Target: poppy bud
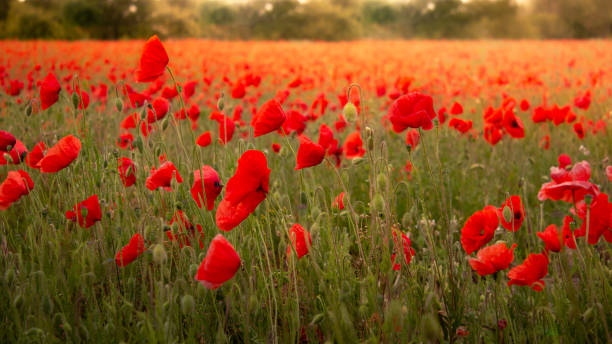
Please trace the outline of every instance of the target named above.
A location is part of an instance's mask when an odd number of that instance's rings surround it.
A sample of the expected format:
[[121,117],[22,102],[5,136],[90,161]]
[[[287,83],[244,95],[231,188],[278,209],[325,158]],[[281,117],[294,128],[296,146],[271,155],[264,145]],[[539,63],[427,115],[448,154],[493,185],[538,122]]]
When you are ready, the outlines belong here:
[[524,183],[524,178],[521,177],[519,180],[518,185],[519,188],[523,188],[521,187],[523,186],[525,182]]
[[79,102],[79,97],[77,93],[78,92],[73,92],[72,97],[72,103],[75,109],[78,108]]
[[7,153],[3,153],[5,154],[3,155],[5,160],[9,163],[13,163],[12,157]]
[[47,314],[51,314],[53,310],[53,302],[51,298],[52,297],[47,296],[43,298],[42,308],[45,313]]
[[143,144],[142,139],[139,135],[133,142],[133,146],[136,147],[142,154],[143,148]]
[[199,266],[195,264],[190,264],[189,269],[189,275],[195,275],[197,272]]
[[217,102],[217,108],[220,110],[218,111],[223,111],[224,107],[224,94],[221,94],[221,95]]
[[15,298],[13,302],[14,306],[19,309],[23,304],[24,300],[22,295],[20,294],[18,294]]
[[123,103],[121,99],[119,98],[117,98],[115,102],[115,107],[119,113],[120,112],[121,112],[123,108]]
[[372,206],[373,210],[380,211],[382,211],[384,208],[384,201],[383,196],[379,193],[377,193],[374,198],[372,202]]
[[169,124],[169,121],[167,116],[163,121],[162,124],[162,131],[165,131],[167,128]]
[[364,159],[360,157],[356,157],[352,159],[351,162],[354,165],[359,165],[362,161],[363,163]]
[[343,117],[344,115],[346,121],[350,123],[354,122],[357,115],[357,110],[355,106],[352,102],[347,102],[349,103],[346,103],[343,109]]
[[15,276],[14,270],[12,269],[8,269],[5,273],[4,278],[5,282],[10,285],[13,281]]
[[586,323],[590,322],[592,320],[593,316],[593,311],[594,311],[593,307],[589,307],[582,315],[583,321]]
[[29,116],[32,114],[32,105],[30,102],[26,108],[26,115]]
[[591,202],[592,202],[593,196],[590,194],[586,194],[584,197],[585,204],[588,206],[590,206]]
[[423,332],[428,342],[435,342],[442,341],[443,336],[441,327],[438,320],[434,316],[433,314],[427,314],[423,320]]
[[184,314],[190,314],[194,312],[195,306],[195,301],[192,295],[186,294],[188,295],[184,295],[181,299],[181,309]]
[[402,227],[407,228],[410,226],[410,214],[409,212],[405,212],[402,217],[401,222]]
[[163,246],[158,244],[154,247],[153,252],[153,261],[158,264],[160,265],[166,262],[167,258],[167,254]]
[[505,206],[502,213],[503,217],[505,222],[510,223],[512,222],[513,218],[513,213],[510,206]]
[[386,186],[387,177],[386,176],[384,173],[379,173],[377,177],[377,184],[379,188],[385,188]]

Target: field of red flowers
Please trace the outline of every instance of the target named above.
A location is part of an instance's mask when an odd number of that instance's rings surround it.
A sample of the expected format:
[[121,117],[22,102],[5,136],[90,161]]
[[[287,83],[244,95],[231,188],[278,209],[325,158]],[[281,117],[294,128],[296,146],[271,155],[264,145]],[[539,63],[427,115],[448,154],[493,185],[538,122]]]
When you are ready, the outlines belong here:
[[161,41],[155,36],[147,41],[88,42],[0,41],[0,245],[2,273],[0,341],[5,342],[452,342],[612,342],[612,156],[612,41],[362,41],[346,43],[286,42]]

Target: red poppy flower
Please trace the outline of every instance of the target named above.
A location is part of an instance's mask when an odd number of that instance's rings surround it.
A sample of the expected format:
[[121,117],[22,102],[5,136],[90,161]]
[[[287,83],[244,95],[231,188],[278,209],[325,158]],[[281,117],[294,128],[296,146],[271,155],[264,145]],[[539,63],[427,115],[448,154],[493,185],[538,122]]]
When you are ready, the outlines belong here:
[[495,146],[502,138],[502,133],[500,129],[499,129],[497,125],[485,124],[483,132],[483,135],[485,139],[490,145]]
[[178,183],[182,183],[183,180],[175,166],[170,161],[166,161],[156,170],[154,166],[151,170],[150,176],[146,179],[145,186],[150,190],[155,190],[160,187],[167,191],[172,191],[171,186],[171,181],[174,177]]
[[538,199],[541,201],[548,199],[556,201],[560,200],[565,202],[574,203],[578,202],[584,199],[585,195],[589,194],[595,196],[599,195],[599,190],[597,186],[589,182],[591,171],[588,161],[577,162],[570,171],[561,168],[551,167],[551,175],[552,181],[542,185],[538,193]]
[[[197,238],[199,243],[200,249],[204,249],[204,245],[202,241],[203,236],[203,232],[202,226],[198,224],[195,226],[190,222],[188,218],[184,213],[185,212],[178,210],[174,215],[172,219],[169,224],[171,227],[174,223],[178,223],[178,230],[176,234],[171,230],[166,231],[166,234],[170,241],[177,241],[181,249],[185,246],[191,246],[190,238]],[[197,228],[197,234],[195,233]]]
[[542,279],[548,272],[548,268],[549,260],[545,253],[536,254],[530,253],[522,264],[511,269],[508,273],[509,283],[508,281],[508,286],[514,285],[523,286],[530,286],[534,291],[542,291],[545,285]]
[[286,135],[294,131],[299,135],[303,133],[306,127],[306,117],[302,115],[299,111],[295,110],[289,110],[287,113],[287,117],[285,121],[282,126]]
[[166,51],[158,37],[154,35],[146,42],[140,59],[138,68],[136,72],[136,80],[139,82],[149,82],[153,81],[163,74],[166,67],[169,61]]
[[471,120],[466,120],[468,121],[458,118],[451,118],[449,122],[449,127],[453,128],[463,134],[467,133],[472,127],[473,124]]
[[15,144],[9,152],[0,151],[0,165],[9,165],[7,164],[17,165],[21,163],[27,157],[28,153],[27,149],[23,143],[19,140],[16,140]]
[[574,222],[573,218],[569,216],[565,216],[563,223],[562,232],[562,234],[565,246],[566,246],[571,249],[576,249],[575,235],[572,230],[570,226],[570,224],[574,223]]
[[133,136],[130,132],[128,132],[120,134],[117,140],[117,144],[121,149],[125,149],[129,148],[131,150],[133,149],[132,142],[134,141],[134,137]]
[[300,145],[298,149],[297,156],[297,163],[294,169],[297,170],[304,168],[315,166],[319,164],[323,161],[325,154],[325,149],[320,145],[311,141],[308,137],[302,135],[299,137],[300,141]]
[[447,111],[445,107],[441,107],[438,111],[438,119],[440,124],[444,124],[446,120],[446,115],[445,117],[446,111]]
[[287,255],[289,259],[292,249],[297,253],[298,260],[299,259],[308,253],[310,248],[312,244],[310,233],[306,230],[299,224],[294,224],[289,231],[290,244],[287,250]]
[[15,145],[16,142],[16,138],[10,133],[9,132],[0,130],[0,151],[8,151],[12,149]]
[[0,185],[0,210],[6,210],[14,203],[18,201],[21,197],[30,193],[34,186],[34,183],[27,172],[21,170],[16,171],[9,171],[5,180]]
[[233,135],[235,130],[235,124],[232,119],[220,112],[215,111],[210,115],[210,119],[217,121],[219,124],[219,140],[223,145],[232,140]]
[[456,101],[455,101],[451,107],[450,112],[451,115],[459,115],[463,113],[463,108],[461,104]]
[[344,143],[343,149],[347,158],[352,159],[352,158],[361,157],[365,154],[365,150],[363,148],[363,144],[361,136],[359,132],[355,131],[347,136]]
[[344,199],[344,192],[341,192],[338,196],[337,195],[332,203],[332,207],[337,208],[340,210],[343,210],[344,208],[343,197]]
[[126,187],[132,186],[136,181],[136,167],[131,159],[122,156],[119,160],[118,169],[122,183]]
[[[410,265],[411,259],[415,254],[415,250],[411,247],[411,242],[408,236],[402,232],[400,232],[402,240],[402,245],[404,260],[406,265]],[[399,263],[395,263],[395,259],[397,255],[396,252],[399,245],[397,237],[397,234],[395,230],[393,230],[393,239],[395,247],[391,256],[392,269],[396,271],[400,270],[401,266]]]
[[232,86],[231,91],[231,97],[234,99],[239,99],[243,98],[246,94],[246,90],[245,85],[241,82],[237,82]]
[[120,124],[120,128],[125,129],[136,128],[137,123],[139,122],[140,118],[139,113],[135,112],[132,114],[127,116],[122,120]]
[[528,111],[530,107],[530,104],[528,100],[524,99],[520,102],[520,107],[521,111]]
[[271,99],[262,105],[258,110],[255,116],[253,124],[254,128],[254,138],[277,130],[281,127],[285,120],[286,116],[279,102],[275,99]]
[[495,231],[500,223],[497,214],[497,209],[494,207],[489,205],[482,210],[476,212],[468,218],[461,231],[461,244],[468,255],[476,251],[488,243],[493,237]]
[[431,96],[422,94],[417,92],[413,92],[404,95],[396,99],[392,104],[388,112],[389,119],[393,126],[393,130],[398,133],[399,133],[409,127],[414,128],[423,128],[425,131],[433,128],[432,119],[436,117],[436,113],[433,107],[433,100]]
[[211,144],[212,141],[210,132],[208,131],[206,131],[197,138],[196,143],[197,145],[201,147],[205,147]]
[[537,236],[545,243],[545,250],[547,251],[560,252],[563,246],[563,241],[561,241],[558,229],[555,224],[551,224],[542,232],[536,232]]
[[28,166],[34,169],[39,169],[40,167],[40,161],[44,156],[47,150],[47,148],[43,141],[37,143],[32,150],[26,157],[26,162]]
[[84,91],[80,90],[79,86],[77,84],[76,89],[76,93],[78,97],[79,101],[78,109],[87,109],[89,105],[90,101],[90,98],[88,93]]
[[521,200],[520,196],[513,195],[505,201],[502,205],[498,210],[498,215],[501,221],[502,227],[510,231],[514,232],[518,230],[521,226],[524,220],[525,211]]
[[172,100],[174,98],[178,96],[178,92],[176,87],[174,86],[165,86],[162,90],[161,96],[164,98],[168,100]]
[[101,220],[102,215],[100,206],[98,196],[94,194],[94,195],[81,202],[74,206],[72,211],[67,211],[65,215],[67,219],[78,222],[79,226],[86,228],[93,226],[96,222]]
[[279,153],[281,149],[281,145],[277,143],[273,143],[272,145],[272,149],[275,153]]
[[564,167],[571,165],[572,163],[571,159],[568,155],[564,154],[560,154],[558,157],[558,160],[559,168],[564,169],[566,168]]
[[575,231],[576,238],[588,235],[588,243],[593,245],[597,243],[602,235],[606,241],[612,243],[612,204],[608,200],[608,195],[604,193],[600,193],[597,197],[595,197],[588,208],[589,210],[587,213],[587,204],[583,201],[579,202],[576,207],[578,217],[582,219],[582,224],[580,228]]
[[58,81],[53,73],[49,73],[45,78],[42,83],[40,87],[40,92],[41,108],[43,111],[51,106],[56,103],[59,97],[59,92],[61,91],[61,87]]
[[225,282],[232,278],[239,269],[241,262],[240,258],[231,244],[219,233],[212,241],[208,249],[205,257],[201,263],[194,278],[207,288],[213,290],[218,288]]
[[612,181],[612,166],[607,166],[605,172],[606,170],[606,175],[609,181]]
[[206,201],[206,206],[208,210],[212,210],[216,199],[222,190],[223,186],[220,182],[217,172],[212,167],[205,165],[201,169],[194,171],[194,182],[191,191],[192,198],[195,200],[199,208],[201,208],[205,199]]
[[124,267],[132,262],[141,255],[145,250],[144,244],[144,240],[141,234],[137,233],[130,239],[128,244],[122,248],[117,254],[115,259],[116,263],[119,267]]
[[581,122],[576,122],[578,123],[574,123],[573,128],[574,132],[575,132],[579,139],[583,139],[585,137],[585,133],[583,125]]
[[584,94],[580,94],[575,97],[574,100],[574,105],[579,108],[583,110],[588,110],[589,107],[591,102],[591,91],[587,90]]
[[416,129],[409,129],[406,133],[406,145],[410,151],[412,151],[418,146],[420,139],[420,134],[418,130]]
[[319,128],[319,133],[318,144],[320,145],[327,150],[332,144],[334,140],[334,138],[332,130],[325,124],[321,124]]
[[54,173],[59,171],[70,165],[78,156],[81,148],[81,141],[72,135],[68,135],[57,142],[54,146],[49,149],[47,153],[40,161],[40,171],[44,173]]
[[504,115],[503,124],[505,129],[508,134],[514,138],[522,138],[525,136],[524,127],[522,122],[520,118],[515,115],[513,111],[506,111]]
[[19,95],[24,87],[24,83],[22,81],[18,80],[12,80],[8,82],[10,83],[9,84],[5,89],[6,93],[9,95],[14,97]]
[[489,275],[508,268],[514,259],[513,250],[518,245],[513,244],[509,250],[504,242],[485,247],[478,251],[476,259],[470,259],[469,262],[473,270],[474,270],[481,276]]
[[267,161],[265,156],[262,152],[255,150],[247,150],[238,160],[238,166],[234,175],[227,181],[225,196],[218,206],[216,214],[216,224],[221,230],[230,231],[248,217],[266,197],[269,189],[269,178],[270,170],[267,165]]
[[149,108],[147,114],[147,123],[153,123],[162,119],[165,117],[169,109],[169,103],[166,99],[162,98],[155,98],[152,103],[152,108],[153,109]]

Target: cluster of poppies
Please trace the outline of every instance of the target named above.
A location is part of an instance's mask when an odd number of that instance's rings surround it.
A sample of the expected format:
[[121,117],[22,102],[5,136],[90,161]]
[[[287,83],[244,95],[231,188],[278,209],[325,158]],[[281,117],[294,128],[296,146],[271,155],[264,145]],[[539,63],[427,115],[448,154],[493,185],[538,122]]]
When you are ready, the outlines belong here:
[[[140,90],[125,82],[118,84],[117,80],[127,80],[127,73],[111,68],[108,79],[117,84],[117,95],[122,95],[127,102],[118,101],[116,106],[122,117],[116,143],[119,148],[132,150],[142,145],[141,139],[166,128],[169,119],[190,120],[192,130],[197,131],[201,105],[204,101],[218,130],[216,137],[221,146],[231,142],[236,135],[256,138],[274,133],[282,137],[296,135],[299,140],[294,170],[316,167],[327,158],[331,166],[340,166],[343,160],[363,157],[371,139],[356,118],[364,118],[367,109],[356,92],[340,92],[336,101],[325,92],[318,93],[310,104],[297,97],[290,99],[293,89],[312,90],[318,81],[314,76],[298,75],[258,107],[263,95],[258,90],[265,69],[244,65],[235,77],[226,72],[217,88],[230,88],[229,97],[239,101],[231,113],[225,111],[223,92],[206,99],[203,93],[196,94],[197,86],[211,87],[213,80],[207,75],[200,81],[190,76],[188,82],[178,83],[168,66],[170,59],[161,41],[155,35],[146,42],[134,74],[136,82],[147,83],[146,89]],[[456,99],[435,111],[433,95],[437,87],[413,86],[414,78],[398,76],[391,87],[382,80],[374,80],[376,97],[385,99],[383,125],[396,133],[405,133],[405,144],[411,152],[419,145],[422,133],[445,124],[449,115],[448,126],[465,136],[482,137],[494,146],[506,135],[518,139],[525,137],[525,129],[519,113],[533,110],[532,122],[536,123],[571,124],[581,140],[591,128],[593,135],[606,130],[603,118],[595,122],[575,113],[571,105],[562,106],[542,104],[533,108],[527,99],[518,100],[504,93],[500,107],[488,106],[484,111],[482,131],[476,130],[473,121],[461,118],[466,109]],[[563,221],[561,231],[554,223],[538,234],[545,244],[543,253],[529,254],[522,264],[508,271],[509,285],[525,285],[541,291],[548,268],[549,253],[576,247],[576,238],[586,236],[589,244],[596,244],[602,237],[612,243],[612,205],[596,185],[590,182],[590,165],[585,161],[572,165],[568,156],[559,158],[559,166],[551,168],[551,181],[541,186],[538,199],[566,202],[573,206]],[[268,196],[270,171],[266,155],[262,151],[251,149],[241,154],[233,175],[224,186],[213,166],[205,165],[194,171],[190,195],[199,208],[214,211],[218,196],[225,192],[215,210],[215,222],[220,231],[231,231],[245,221]],[[492,240],[499,226],[513,232],[520,230],[526,214],[519,196],[511,196],[500,207],[488,206],[469,217],[461,231],[461,244],[468,255],[477,254],[468,262],[479,275],[490,275],[509,268],[513,261],[516,244],[509,246],[502,242],[487,246]],[[17,165],[23,162],[42,173],[58,173],[79,157],[82,142],[72,134],[64,137],[49,149],[41,140],[30,150],[9,132],[0,131],[0,165]],[[89,92],[82,88],[70,74],[58,80],[54,72],[50,72],[36,84],[39,90],[38,98],[30,104],[44,111],[58,102],[63,81],[76,109],[86,110],[92,98],[105,106],[109,87],[103,83],[90,85]],[[208,288],[217,288],[234,276],[241,264],[240,256],[222,234],[217,234],[210,243],[195,278]],[[195,245],[204,248],[202,225],[192,223],[184,211],[176,211],[169,223],[170,229],[165,232],[167,238],[181,247]],[[172,192],[175,185],[185,182],[177,167],[163,154],[157,166],[151,166],[143,186],[152,192]],[[34,188],[34,182],[26,170],[10,171],[0,186],[0,209],[7,209]],[[66,211],[65,218],[87,229],[103,219],[98,195],[94,194]],[[294,252],[298,259],[308,254],[312,243],[309,231],[297,223],[287,230],[288,245],[287,252],[288,260]],[[139,232],[115,254],[116,264],[121,267],[129,265],[147,250],[147,242]],[[415,254],[409,236],[393,227],[394,249],[391,258],[393,271],[401,268],[396,259],[399,253],[407,266]],[[118,177],[125,188],[137,185],[137,165],[131,158],[121,156],[117,162]],[[338,111],[333,125],[319,124],[317,138],[304,134],[308,124],[325,115],[328,111]],[[32,89],[35,80],[28,74],[28,86],[18,80],[10,80],[4,88],[7,94],[15,98],[25,89]],[[573,106],[577,112],[588,110],[592,101],[591,89],[576,94]],[[215,134],[205,131],[195,137],[195,146],[204,147],[211,145]],[[520,82],[529,87],[542,83],[537,76],[528,74]],[[344,191],[333,200],[332,207],[344,210],[346,199]],[[508,78],[501,75],[488,81],[490,85],[505,86]],[[546,134],[542,139],[542,148],[549,149],[550,137]],[[404,169],[409,179],[413,164],[407,160]],[[278,143],[272,143],[272,151],[277,154],[284,148]],[[175,112],[171,107],[177,97],[181,106]],[[450,90],[448,99],[455,99],[460,93]],[[591,87],[598,84],[600,77],[593,76]],[[244,113],[250,114],[250,122],[243,120]],[[607,174],[612,180],[612,167],[608,167]],[[274,80],[272,85],[279,85],[284,81]],[[540,127],[543,132],[548,133],[546,125]],[[168,74],[173,84],[167,85]],[[347,130],[344,140],[339,135]]]
[[[508,285],[528,286],[537,291],[541,291],[545,285],[543,278],[548,274],[549,252],[560,252],[563,248],[576,249],[576,238],[586,236],[589,244],[597,244],[602,236],[612,244],[612,204],[608,200],[608,195],[601,193],[596,185],[590,182],[591,170],[588,161],[583,161],[575,164],[571,167],[571,158],[563,153],[559,158],[559,166],[551,167],[551,181],[542,185],[538,195],[540,201],[549,200],[567,202],[574,206],[569,210],[571,214],[564,217],[561,232],[555,224],[550,225],[536,235],[543,241],[545,247],[541,253],[530,253],[521,265],[513,267],[508,273]],[[493,238],[500,224],[505,229],[516,233],[521,227],[525,217],[525,212],[520,196],[513,195],[504,202],[500,208],[489,205],[471,215],[465,223],[461,231],[461,244],[468,255],[477,252],[476,258],[470,258],[469,263],[480,276],[490,275],[508,269],[514,258],[515,243],[509,249],[505,243],[501,242],[485,247]],[[612,181],[612,166],[606,168],[607,177]]]

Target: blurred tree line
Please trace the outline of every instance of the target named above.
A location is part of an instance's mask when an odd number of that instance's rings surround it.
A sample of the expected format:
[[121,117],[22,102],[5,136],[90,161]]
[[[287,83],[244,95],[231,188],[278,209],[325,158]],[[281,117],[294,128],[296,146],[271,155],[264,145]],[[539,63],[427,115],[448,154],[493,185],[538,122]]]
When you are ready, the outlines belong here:
[[0,38],[113,39],[145,37],[155,33],[163,37],[203,37],[223,39],[291,39],[346,40],[362,38],[584,38],[612,36],[612,0],[527,0],[520,4],[513,0],[399,0],[255,0],[244,2],[228,2],[221,0],[0,0]]

